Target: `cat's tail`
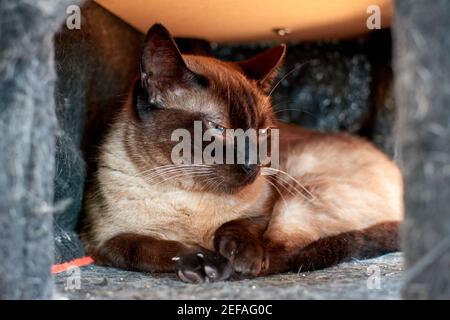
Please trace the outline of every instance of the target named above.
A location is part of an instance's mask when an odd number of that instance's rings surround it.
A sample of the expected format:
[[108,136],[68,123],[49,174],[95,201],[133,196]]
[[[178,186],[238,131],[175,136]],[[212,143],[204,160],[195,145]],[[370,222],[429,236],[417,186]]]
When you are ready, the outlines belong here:
[[400,250],[400,222],[397,221],[393,222],[385,222],[377,224],[365,229],[346,232],[341,234],[320,239],[299,250],[294,256],[291,262],[292,268],[297,271],[309,271],[326,268],[351,259],[361,259],[374,257],[391,252]]

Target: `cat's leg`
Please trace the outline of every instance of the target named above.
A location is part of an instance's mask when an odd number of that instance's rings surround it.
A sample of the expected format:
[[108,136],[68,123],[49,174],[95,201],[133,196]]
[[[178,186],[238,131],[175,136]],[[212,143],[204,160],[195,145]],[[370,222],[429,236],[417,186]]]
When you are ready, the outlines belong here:
[[294,197],[288,198],[286,195],[275,203],[270,221],[268,227],[263,235],[263,241],[268,259],[268,263],[267,267],[260,275],[272,274],[285,272],[294,270],[291,263],[297,249],[302,248],[319,238],[313,226],[311,218],[306,213],[311,210],[308,204],[298,200]]
[[195,245],[186,245],[176,241],[162,240],[156,239],[149,236],[125,233],[116,236],[108,240],[96,250],[91,253],[96,263],[113,267],[136,271],[151,272],[176,272],[179,278],[183,281],[197,283],[204,282],[226,280],[230,275],[232,270],[230,262],[224,257],[217,253]]
[[356,230],[343,233],[333,236],[325,237],[313,242],[307,246],[296,250],[290,262],[293,268],[298,271],[308,271],[321,269],[332,266],[352,258],[360,259],[369,258],[400,250],[400,241],[399,236],[400,222],[395,221],[391,222],[386,222],[377,224],[362,230]]
[[[354,230],[322,238],[312,241],[306,245],[299,244],[296,248],[290,247],[281,241],[268,238],[265,239],[265,246],[269,261],[268,267],[262,274],[271,274],[289,271],[301,272],[306,271],[311,271],[330,267],[353,258],[360,259],[375,257],[384,254],[400,250],[400,242],[399,238],[400,222],[396,221],[378,223],[362,230]],[[299,233],[296,238],[304,240],[307,239],[308,235]]]
[[224,224],[215,232],[214,241],[215,248],[220,254],[229,259],[233,267],[233,270],[237,276],[255,276],[263,272],[268,267],[268,258],[262,240],[262,236],[268,224],[270,217],[262,216],[261,217],[238,219]]
[[331,209],[326,210],[318,205],[302,199],[286,197],[275,204],[270,223],[264,235],[264,243],[269,260],[268,266],[262,274],[269,274],[289,271],[310,270],[328,267],[352,258],[363,258],[374,257],[388,252],[397,251],[399,247],[399,221],[374,221],[370,226],[355,223],[352,219],[347,219],[342,215],[333,214]]

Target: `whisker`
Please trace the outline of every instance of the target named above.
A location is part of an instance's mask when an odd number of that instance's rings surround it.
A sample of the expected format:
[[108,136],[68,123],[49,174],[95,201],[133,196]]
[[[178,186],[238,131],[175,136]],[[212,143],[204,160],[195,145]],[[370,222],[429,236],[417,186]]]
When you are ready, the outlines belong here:
[[[320,204],[324,205],[325,203],[326,202],[326,205],[333,208],[338,211],[342,211],[346,209],[336,204],[334,201],[324,201],[324,198],[319,199],[308,190],[296,179],[284,171],[272,168],[264,168],[266,169],[270,169],[269,171],[280,173],[283,175],[280,177],[287,177],[289,178],[298,185],[307,193],[311,196],[312,196],[313,200],[317,202],[317,201],[321,203]],[[308,199],[309,201],[312,199]]]
[[218,184],[216,187],[216,191],[220,190],[221,187],[224,183],[225,182],[221,179],[217,178]]
[[170,165],[172,166],[167,166],[154,168],[151,170],[147,170],[144,174],[140,175],[147,178],[155,175],[159,175],[164,173],[168,173],[173,171],[192,170],[208,170],[208,168],[206,167],[202,167],[187,165],[188,166],[182,165]]
[[151,168],[141,171],[137,172],[136,175],[143,175],[149,172],[151,172],[155,170],[161,170],[167,168],[172,168],[176,166],[177,165],[169,164],[167,165],[165,165]]
[[151,181],[153,181],[159,178],[166,177],[164,176],[169,176],[180,173],[186,173],[191,174],[200,173],[211,172],[207,169],[187,169],[179,170],[181,169],[178,169],[174,170],[161,172],[157,172],[150,176],[151,177],[146,177],[146,180]]
[[190,175],[195,176],[199,176],[210,175],[210,172],[206,173],[207,172],[183,172],[179,174],[174,176],[169,177],[152,185],[154,186],[158,185],[167,181],[177,178],[188,176]]
[[[281,174],[280,179],[281,179],[285,182],[288,183],[290,183],[281,177],[289,178],[293,183],[294,183],[298,186],[314,200],[316,200],[316,197],[304,186],[296,179],[290,175],[286,172],[282,170],[268,167],[264,168],[263,171],[267,173],[267,171],[277,174]],[[298,194],[303,194],[302,192],[297,189],[297,191],[300,193]],[[303,195],[306,199],[311,200],[309,199]]]
[[281,83],[284,79],[285,79],[295,71],[298,69],[299,69],[305,65],[311,62],[312,61],[307,61],[297,66],[295,66],[279,80],[272,89],[269,93],[268,96],[270,97],[276,89]]
[[312,116],[316,116],[311,112],[303,109],[295,108],[284,108],[286,109],[281,109],[274,112],[272,113],[276,114],[281,112],[290,111],[296,111],[301,112]]
[[209,191],[210,193],[210,188],[213,188],[213,190],[216,189],[212,187],[214,187],[215,180],[216,181],[214,176],[212,175],[210,175],[208,180],[205,183],[204,187],[204,191],[207,192]]
[[264,177],[268,183],[274,187],[280,196],[283,201],[286,208],[288,207],[287,203],[281,192],[275,184],[275,183],[269,180],[270,179],[268,178],[272,176],[265,176]]
[[277,171],[275,172],[283,174],[285,177],[289,178],[307,193],[312,197],[314,197],[314,195],[305,187],[296,179],[286,172],[282,170],[273,168],[268,168],[266,169]]
[[148,174],[142,176],[146,178],[151,178],[151,177],[160,175],[167,174],[174,172],[183,171],[189,171],[196,170],[200,171],[201,170],[205,170],[206,168],[205,169],[201,168],[195,168],[197,169],[191,168],[187,168],[167,168],[163,170],[157,170]]
[[147,177],[147,178],[155,174],[168,173],[166,172],[181,170],[197,170],[206,169],[209,167],[197,166],[193,166],[189,165],[185,166],[183,165],[179,165],[181,166],[172,166],[164,168],[159,167],[154,169],[155,170],[149,170],[144,174],[142,174],[143,177]]
[[169,165],[165,165],[152,168],[138,172],[136,175],[143,175],[150,172],[157,170],[163,170],[169,168],[176,168],[195,167],[207,167],[211,165],[201,164],[179,164],[181,165],[167,164]]
[[[297,189],[295,185],[293,185],[288,181],[279,176],[272,175],[269,177],[272,177],[277,180],[274,180],[279,183],[279,186],[283,188],[286,191],[290,193],[293,197],[299,196],[302,198],[303,198],[308,201],[311,201],[311,199],[310,199],[303,194],[299,189]],[[287,186],[285,185],[286,183],[287,185]]]

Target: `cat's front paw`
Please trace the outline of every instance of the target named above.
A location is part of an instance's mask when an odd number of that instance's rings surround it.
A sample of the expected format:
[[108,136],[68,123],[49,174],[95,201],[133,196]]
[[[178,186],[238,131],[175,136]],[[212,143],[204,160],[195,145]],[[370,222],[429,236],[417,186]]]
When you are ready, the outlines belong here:
[[233,267],[233,270],[238,277],[251,277],[256,276],[264,272],[268,266],[268,256],[262,242],[258,239],[248,234],[237,235],[229,232],[223,232],[216,234],[215,241],[215,247],[217,251],[225,257],[229,259]]
[[175,257],[173,258],[176,262],[175,269],[178,276],[182,281],[190,283],[198,283],[220,281],[228,279],[232,272],[232,268],[229,260],[218,253],[206,250],[198,250],[200,251],[195,251]]

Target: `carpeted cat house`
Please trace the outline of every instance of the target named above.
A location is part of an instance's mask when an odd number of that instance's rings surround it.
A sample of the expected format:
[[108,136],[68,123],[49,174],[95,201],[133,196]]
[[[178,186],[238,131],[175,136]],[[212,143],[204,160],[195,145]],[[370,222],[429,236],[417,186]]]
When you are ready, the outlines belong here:
[[[82,216],[83,194],[92,154],[112,116],[120,107],[138,70],[138,60],[143,33],[153,22],[163,22],[173,30],[182,51],[215,56],[230,60],[243,59],[274,43],[288,42],[288,56],[282,73],[290,76],[281,80],[273,96],[277,113],[282,120],[324,130],[347,131],[371,140],[400,163],[404,171],[406,213],[403,242],[406,269],[403,296],[409,298],[450,298],[450,216],[447,203],[450,196],[450,95],[448,89],[450,85],[450,4],[447,0],[424,1],[362,1],[356,6],[353,1],[342,1],[330,7],[328,1],[271,1],[219,1],[212,4],[197,0],[185,7],[174,1],[147,0],[145,9],[137,4],[144,2],[43,0],[0,1],[0,299],[45,299],[54,297],[59,288],[55,288],[51,271],[64,270],[63,264],[86,256],[76,230]],[[380,30],[371,30],[368,18],[377,8],[381,8]]]

